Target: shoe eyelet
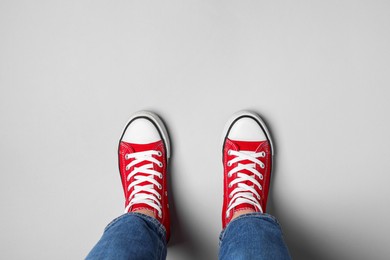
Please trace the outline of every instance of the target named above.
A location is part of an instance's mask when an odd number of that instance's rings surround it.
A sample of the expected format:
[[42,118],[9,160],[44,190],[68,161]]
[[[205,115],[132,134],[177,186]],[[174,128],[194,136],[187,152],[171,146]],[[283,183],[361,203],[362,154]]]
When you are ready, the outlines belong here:
[[125,169],[128,170],[131,168],[128,166],[126,166]]
[[162,156],[162,152],[160,151],[158,151],[157,154],[160,158]]
[[261,153],[262,158],[263,157],[267,156],[266,155],[266,154],[263,150]]
[[230,184],[227,186],[230,188],[233,186]]
[[159,162],[158,166],[159,164],[159,167],[163,168],[161,167],[163,167],[163,163]]
[[233,164],[230,162],[228,162],[227,165],[229,167]]
[[260,175],[260,180],[263,180],[263,175]]
[[161,195],[158,195],[158,199],[161,199]]
[[158,187],[158,189],[162,189],[162,185],[159,184]]
[[162,179],[163,177],[163,176],[160,172],[159,178]]
[[231,150],[228,150],[228,155],[231,155]]
[[229,198],[232,198],[232,195],[229,195]]

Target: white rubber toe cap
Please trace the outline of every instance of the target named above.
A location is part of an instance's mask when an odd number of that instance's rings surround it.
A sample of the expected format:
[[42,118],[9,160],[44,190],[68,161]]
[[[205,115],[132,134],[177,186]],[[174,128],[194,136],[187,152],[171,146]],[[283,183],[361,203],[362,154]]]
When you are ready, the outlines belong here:
[[227,137],[231,140],[242,141],[263,141],[267,140],[266,134],[264,132],[260,125],[253,118],[249,117],[243,117],[235,121],[231,127],[229,133]]
[[150,120],[143,118],[136,118],[129,124],[122,138],[122,141],[130,143],[139,144],[146,144],[159,141],[161,138],[157,128],[156,127]]

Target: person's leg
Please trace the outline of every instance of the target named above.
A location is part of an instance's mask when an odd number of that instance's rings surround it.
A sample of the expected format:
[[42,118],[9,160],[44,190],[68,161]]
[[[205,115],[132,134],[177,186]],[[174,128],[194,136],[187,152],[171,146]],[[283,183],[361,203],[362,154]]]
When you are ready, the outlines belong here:
[[224,131],[222,152],[224,171],[224,196],[222,212],[222,226],[224,230],[220,237],[220,259],[289,259],[288,251],[283,239],[280,227],[275,218],[265,213],[267,202],[272,169],[274,151],[270,134],[265,124],[257,114],[247,111],[242,111],[235,114],[227,123]]
[[170,157],[170,149],[168,133],[163,123],[156,114],[146,111],[140,111],[133,115],[126,126],[120,139],[118,150],[119,168],[125,199],[125,214],[118,218],[108,225],[101,239],[88,255],[88,259],[166,259],[166,244],[170,236],[170,221],[167,185],[168,181],[167,172],[168,161]]
[[236,218],[229,223],[225,230],[221,232],[220,239],[220,244],[219,259],[232,259],[236,260],[241,259],[291,259],[286,245],[283,239],[281,228],[275,218],[268,214],[256,213],[247,213]]
[[106,228],[103,235],[99,241],[85,259],[129,259],[165,259],[167,253],[166,244],[165,229],[155,218],[139,213],[126,213],[111,222]]

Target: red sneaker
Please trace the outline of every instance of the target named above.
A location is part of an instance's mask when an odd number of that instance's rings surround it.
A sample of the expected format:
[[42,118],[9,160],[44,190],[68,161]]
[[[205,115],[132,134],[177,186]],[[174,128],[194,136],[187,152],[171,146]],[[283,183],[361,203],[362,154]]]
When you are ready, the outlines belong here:
[[170,235],[170,220],[168,199],[167,186],[167,170],[168,160],[170,156],[170,147],[168,134],[164,125],[157,115],[147,111],[141,111],[134,114],[130,119],[124,130],[119,143],[118,153],[119,157],[119,167],[125,198],[125,212],[133,212],[139,210],[149,210],[153,212],[157,220],[165,227],[167,240],[168,242]]
[[257,212],[265,212],[266,208],[272,167],[273,153],[273,147],[270,135],[263,121],[257,114],[247,111],[242,111],[233,115],[226,125],[223,137],[223,155],[224,177],[224,197],[222,213],[222,221],[223,229],[231,221],[234,213],[238,211],[251,209]]

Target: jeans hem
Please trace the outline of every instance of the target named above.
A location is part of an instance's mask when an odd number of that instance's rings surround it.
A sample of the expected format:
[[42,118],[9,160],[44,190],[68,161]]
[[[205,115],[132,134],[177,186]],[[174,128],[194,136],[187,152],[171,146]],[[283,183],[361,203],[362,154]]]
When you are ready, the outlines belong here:
[[232,223],[236,222],[238,220],[245,218],[258,218],[268,220],[276,225],[280,227],[280,224],[277,219],[273,216],[267,213],[255,212],[251,213],[248,213],[241,215],[230,222],[221,232],[219,238],[219,245],[220,245],[224,237],[226,231]]
[[105,231],[109,229],[112,225],[124,218],[131,216],[136,216],[152,224],[157,227],[158,232],[162,235],[165,240],[166,240],[166,230],[164,226],[156,219],[152,217],[141,213],[133,212],[127,212],[129,213],[124,213],[124,214],[116,218],[109,223],[104,230]]

